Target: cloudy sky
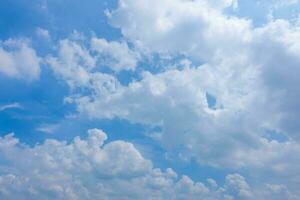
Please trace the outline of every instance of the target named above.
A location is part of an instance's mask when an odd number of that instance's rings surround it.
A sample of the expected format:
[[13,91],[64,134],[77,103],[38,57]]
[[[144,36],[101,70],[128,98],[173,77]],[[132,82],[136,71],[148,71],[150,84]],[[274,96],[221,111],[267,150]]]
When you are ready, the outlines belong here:
[[11,200],[141,200],[300,200],[300,1],[296,0],[91,0],[84,1],[78,0],[1,0],[0,5],[0,199]]

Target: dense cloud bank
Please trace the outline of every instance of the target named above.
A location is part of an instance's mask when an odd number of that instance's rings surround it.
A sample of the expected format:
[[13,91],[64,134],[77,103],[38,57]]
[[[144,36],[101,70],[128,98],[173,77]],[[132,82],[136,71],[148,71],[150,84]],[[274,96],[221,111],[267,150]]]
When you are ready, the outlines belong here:
[[77,137],[70,143],[54,140],[47,140],[43,143],[30,147],[23,144],[11,134],[7,135],[0,139],[0,153],[1,157],[0,170],[0,195],[1,199],[13,200],[34,199],[109,199],[200,199],[250,199],[254,198],[259,199],[263,199],[272,195],[276,194],[278,199],[294,199],[287,189],[287,188],[281,185],[265,185],[264,190],[255,190],[250,187],[243,176],[236,174],[230,174],[226,176],[225,184],[221,187],[212,179],[208,179],[206,184],[199,182],[195,182],[190,178],[186,176],[179,177],[172,169],[161,170],[157,168],[153,168],[151,161],[145,159],[135,147],[130,143],[123,141],[113,141],[106,144],[107,135],[102,131],[98,129],[89,129],[88,136],[85,140]]

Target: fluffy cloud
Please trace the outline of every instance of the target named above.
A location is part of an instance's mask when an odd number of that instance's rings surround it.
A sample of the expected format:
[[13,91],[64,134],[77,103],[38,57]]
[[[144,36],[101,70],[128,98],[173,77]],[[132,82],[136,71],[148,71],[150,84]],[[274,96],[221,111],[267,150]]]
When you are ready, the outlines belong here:
[[[0,198],[9,200],[26,199],[145,199],[200,199],[214,200],[225,199],[248,199],[255,196],[259,200],[262,194],[260,190],[255,190],[249,186],[244,177],[237,174],[231,174],[226,176],[225,186],[219,187],[214,180],[209,179],[207,186],[200,182],[195,182],[185,175],[180,178],[171,168],[164,171],[152,167],[152,162],[144,158],[132,144],[124,141],[120,141],[104,142],[107,138],[106,134],[102,131],[98,129],[92,129],[88,131],[88,137],[84,140],[77,137],[70,143],[54,140],[47,140],[42,144],[31,147],[21,143],[11,134],[0,139],[0,154],[2,159],[0,166]],[[264,195],[268,195],[269,190],[275,190],[284,195],[289,194],[285,186],[267,185],[264,188]]]
[[[205,72],[206,68],[190,68],[182,71],[176,70],[168,71],[158,75],[153,75],[149,73],[145,73],[142,81],[132,83],[127,87],[120,86],[109,94],[104,95],[100,95],[77,97],[73,100],[77,103],[80,112],[94,118],[109,118],[120,117],[136,123],[145,124],[162,127],[162,132],[161,141],[164,147],[172,154],[176,149],[185,156],[196,157],[201,164],[208,164],[217,167],[227,167],[231,168],[244,167],[259,167],[268,163],[274,167],[283,163],[287,155],[294,154],[296,157],[291,166],[298,166],[300,157],[295,154],[299,149],[299,145],[294,142],[282,142],[270,141],[263,138],[264,128],[258,126],[260,122],[261,118],[255,118],[255,114],[248,111],[241,112],[245,103],[249,99],[241,100],[241,107],[232,105],[223,104],[223,107],[217,103],[216,110],[210,109],[206,98],[207,86],[210,83],[204,80],[207,74]],[[291,163],[282,171],[286,172]],[[256,158],[258,154],[263,156]],[[279,163],[272,163],[273,160]],[[152,105],[148,107],[144,105]]]
[[[117,117],[135,123],[139,123],[162,128],[160,142],[171,157],[175,155],[185,159],[194,158],[202,165],[209,165],[217,168],[246,169],[262,179],[272,176],[276,185],[268,187],[270,192],[260,192],[263,197],[277,192],[292,197],[289,192],[279,192],[286,186],[280,186],[283,182],[295,190],[299,179],[299,134],[300,128],[298,122],[300,106],[298,100],[300,94],[297,87],[300,83],[298,77],[300,67],[299,58],[300,38],[299,25],[283,20],[273,20],[260,27],[253,27],[250,20],[225,15],[222,9],[232,4],[232,0],[222,4],[221,8],[205,1],[185,1],[181,0],[169,1],[144,1],[120,0],[117,8],[108,14],[112,25],[120,29],[126,39],[142,52],[155,53],[167,55],[176,60],[178,55],[204,63],[199,66],[194,64],[187,65],[177,64],[171,69],[165,69],[158,73],[142,72],[140,81],[133,81],[126,86],[122,85],[115,76],[91,69],[95,64],[86,64],[84,59],[91,57],[79,54],[71,59],[72,63],[61,68],[60,76],[80,90],[73,93],[67,100],[77,104],[79,112],[93,118],[110,119]],[[247,184],[240,178],[235,176],[236,181],[228,180],[228,184],[233,182],[240,184],[242,198],[251,198],[251,193]],[[113,47],[107,48],[107,41],[100,40],[102,53],[109,53]],[[55,59],[60,67],[69,55],[61,54]],[[86,49],[74,41],[68,48],[71,53],[75,49]],[[77,84],[79,76],[74,75],[82,71],[85,78]],[[210,106],[208,95],[216,100],[214,107]],[[277,139],[272,132],[277,132],[284,140]],[[113,45],[124,48],[121,44]],[[54,61],[51,66],[56,69]],[[115,61],[115,63],[123,63],[123,61]],[[115,64],[109,63],[114,69]]]
[[137,64],[138,54],[130,50],[126,42],[114,42],[116,41],[109,42],[104,39],[94,38],[92,38],[91,45],[93,50],[98,53],[98,58],[99,62],[109,67],[113,70],[117,72],[121,71],[122,70],[133,70],[136,68]]
[[138,59],[138,55],[129,48],[126,42],[109,42],[104,39],[100,39],[95,37],[90,40],[90,48],[84,47],[83,42],[65,39],[65,40],[60,41],[58,48],[59,50],[57,57],[49,57],[48,62],[56,74],[60,76],[67,81],[72,88],[77,87],[89,87],[96,84],[97,80],[102,79],[105,81],[109,81],[109,79],[114,79],[112,76],[101,73],[95,73],[91,76],[90,75],[92,71],[100,71],[103,67],[107,67],[114,71],[119,72],[123,70],[134,70],[137,64]]
[[299,117],[300,103],[295,99],[298,99],[300,94],[296,86],[300,84],[297,74],[300,73],[300,59],[298,54],[300,45],[300,34],[299,27],[283,20],[277,20],[271,22],[265,26],[256,30],[255,35],[256,40],[253,43],[254,47],[253,58],[255,65],[259,67],[261,85],[260,87],[261,95],[263,103],[259,106],[263,112],[265,112],[266,125],[293,138],[294,139],[299,140],[299,134],[300,128],[297,119]]
[[[196,100],[199,93],[203,96],[207,92],[215,96],[219,105],[234,117],[236,112],[240,113],[237,119],[245,123],[249,123],[253,132],[262,127],[286,134],[293,139],[298,139],[299,131],[297,120],[300,108],[297,100],[300,94],[297,89],[299,82],[297,75],[299,71],[299,30],[298,25],[284,20],[271,21],[262,27],[254,28],[248,20],[226,15],[203,1],[165,1],[155,3],[151,1],[152,7],[151,11],[147,8],[150,1],[146,0],[136,3],[130,0],[121,0],[117,9],[112,11],[109,16],[113,25],[120,28],[125,37],[137,44],[144,46],[152,51],[177,54],[184,54],[205,62],[200,68],[204,68],[208,70],[197,70],[201,75],[194,82],[190,81],[190,85],[185,87],[198,87],[200,92],[193,92],[189,95]],[[181,78],[192,79],[193,75],[187,77],[185,72],[182,72]],[[151,27],[152,32],[146,32],[146,27]],[[234,119],[227,122],[234,126]]]
[[88,85],[89,79],[87,70],[95,68],[96,63],[95,59],[91,56],[87,50],[80,45],[72,42],[68,40],[62,40],[59,44],[58,58],[50,57],[48,58],[48,62],[51,66],[54,72],[58,75],[62,77],[69,85],[71,87],[81,86]]
[[234,17],[228,17],[223,15],[221,10],[215,9],[216,5],[230,5],[233,1],[206,1],[200,0],[196,1],[170,0],[161,1],[157,0],[153,1],[145,0],[137,2],[132,0],[121,0],[117,9],[111,11],[108,15],[113,26],[120,28],[124,36],[141,48],[146,48],[152,52],[169,53],[175,54],[179,53],[194,57],[195,59],[207,61],[217,51],[229,51],[236,54],[236,48],[242,49],[240,43],[246,43],[249,39],[249,30],[252,24],[247,20],[241,19]]
[[23,40],[12,40],[12,39],[0,43],[0,73],[10,77],[27,80],[31,81],[39,78],[40,72],[40,59],[37,55],[34,49],[30,47],[27,41]]

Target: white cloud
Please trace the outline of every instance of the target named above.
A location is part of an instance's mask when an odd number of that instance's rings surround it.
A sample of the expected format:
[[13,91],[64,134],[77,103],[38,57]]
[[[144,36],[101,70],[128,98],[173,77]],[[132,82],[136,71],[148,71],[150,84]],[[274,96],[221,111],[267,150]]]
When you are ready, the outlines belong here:
[[[77,88],[87,90],[88,94],[74,91],[68,99],[77,104],[79,112],[93,118],[122,118],[134,123],[138,123],[162,127],[162,132],[158,138],[171,157],[175,155],[186,159],[191,157],[196,159],[199,164],[221,168],[246,169],[262,176],[258,179],[274,177],[273,181],[285,182],[289,188],[296,188],[299,171],[299,133],[300,129],[298,121],[300,106],[298,101],[300,94],[297,87],[300,83],[298,78],[299,66],[300,33],[298,25],[282,20],[270,21],[261,27],[253,27],[251,21],[231,16],[226,16],[221,9],[231,4],[222,4],[221,8],[205,1],[189,1],[177,0],[154,1],[144,0],[140,1],[120,0],[118,8],[108,14],[112,24],[120,29],[126,39],[133,43],[135,48],[145,52],[166,54],[175,59],[179,53],[187,57],[205,63],[199,66],[190,65],[183,68],[165,70],[157,74],[143,71],[140,81],[133,81],[127,86],[121,85],[115,76],[90,69],[96,67],[92,64],[85,64],[84,60],[90,57],[88,49],[73,41],[68,51],[83,49],[84,53],[74,57],[64,54],[54,60],[60,62],[72,57],[72,63],[61,69],[66,71],[58,73],[69,83],[74,82]],[[266,130],[276,131],[286,137],[286,141],[266,140]],[[210,109],[206,97],[207,93],[216,98],[215,109]],[[244,196],[251,196],[245,184],[241,184]],[[101,50],[109,42],[101,40]],[[112,48],[104,48],[104,51],[110,52]],[[83,81],[78,81],[79,77],[84,77]],[[116,49],[124,47],[117,45]],[[75,74],[81,72],[84,76]]]
[[0,111],[3,111],[9,109],[18,108],[22,108],[22,106],[18,103],[10,103],[12,104],[1,105],[0,107]]
[[[48,62],[56,74],[60,76],[67,81],[72,88],[77,87],[90,86],[93,82],[94,79],[91,74],[91,71],[101,70],[102,67],[106,66],[114,71],[119,72],[123,70],[134,70],[137,64],[138,55],[129,49],[127,43],[123,42],[109,42],[103,39],[93,37],[90,42],[91,46],[87,48],[77,40],[77,41],[65,39],[60,41],[58,49],[59,49],[58,56],[56,57],[49,57]],[[105,75],[98,73],[93,74],[98,77]],[[110,77],[107,74],[106,77]]]
[[105,144],[103,144],[107,137],[105,133],[97,129],[91,129],[87,140],[82,140],[77,137],[72,143],[68,144],[54,140],[47,140],[44,144],[38,145],[32,148],[19,144],[18,140],[11,135],[8,135],[0,140],[0,152],[3,159],[0,166],[1,173],[0,180],[0,197],[6,199],[22,199],[26,198],[35,199],[93,199],[97,198],[108,199],[165,199],[166,195],[172,195],[167,193],[170,190],[185,190],[185,197],[191,197],[194,195],[208,195],[209,190],[202,183],[195,183],[187,177],[184,177],[176,183],[176,173],[169,169],[165,173],[158,169],[153,169],[150,161],[143,158],[132,144],[122,141],[115,141]]
[[255,35],[253,59],[255,64],[259,67],[261,76],[260,78],[261,84],[260,89],[261,105],[257,106],[263,112],[258,114],[263,115],[266,125],[278,131],[286,134],[293,139],[299,140],[299,134],[300,128],[297,119],[300,115],[300,103],[295,99],[298,99],[300,95],[297,86],[300,82],[297,76],[300,72],[300,58],[298,53],[300,48],[300,34],[299,27],[292,24],[284,20],[277,20],[271,22],[265,26],[256,30]]
[[0,165],[0,198],[9,200],[28,199],[62,199],[66,200],[71,199],[146,199],[198,199],[209,200],[232,199],[263,199],[263,197],[273,198],[272,194],[281,195],[279,197],[290,200],[293,196],[284,185],[274,185],[268,184],[259,189],[251,188],[244,178],[238,174],[230,174],[226,176],[225,184],[221,187],[212,179],[210,179],[208,186],[200,182],[195,182],[190,178],[186,176],[179,177],[173,170],[169,168],[164,171],[157,168],[153,168],[151,161],[144,158],[132,144],[124,141],[117,141],[105,142],[107,138],[106,134],[102,131],[98,129],[90,129],[88,132],[88,137],[84,140],[77,137],[70,143],[54,140],[47,140],[42,144],[36,145],[32,147],[20,143],[11,133],[0,139],[0,154],[2,159]]
[[[193,56],[207,63],[194,70],[171,71],[156,75],[146,76],[141,82],[133,83],[125,90],[120,90],[121,95],[112,95],[97,102],[97,97],[90,98],[90,102],[94,102],[87,112],[93,114],[93,106],[104,109],[106,103],[113,102],[109,107],[111,115],[120,116],[135,122],[148,123],[163,123],[166,141],[177,132],[181,135],[185,132],[195,132],[187,136],[181,136],[188,140],[194,136],[199,135],[226,141],[235,141],[231,148],[237,147],[242,149],[259,145],[260,138],[263,134],[263,128],[280,131],[292,139],[298,140],[299,127],[297,121],[299,117],[299,104],[297,100],[300,94],[297,89],[299,82],[297,76],[299,69],[299,48],[300,34],[299,27],[284,20],[271,21],[262,27],[254,28],[248,20],[225,15],[219,10],[205,3],[207,1],[159,1],[155,2],[146,0],[137,3],[131,0],[123,0],[119,2],[118,8],[109,13],[112,24],[120,29],[126,38],[137,45],[141,45],[155,52],[184,53],[189,57]],[[206,91],[216,97],[219,108],[217,111],[208,111],[205,96]],[[156,83],[161,82],[159,86],[167,86],[162,94]],[[155,91],[161,93],[159,97],[155,96]],[[176,122],[174,130],[170,128]],[[188,141],[185,146],[191,146]],[[144,105],[148,105],[149,109],[146,109]],[[105,117],[98,113],[98,117]],[[208,158],[213,158],[210,153]],[[146,100],[140,98],[146,96]],[[114,113],[114,107],[118,107]],[[204,139],[202,143],[208,143]],[[214,136],[213,132],[219,133]],[[86,102],[86,97],[82,102]]]
[[[234,103],[230,102],[222,102],[222,99],[217,99],[217,110],[210,110],[205,96],[206,92],[214,93],[214,90],[209,91],[209,87],[212,80],[206,79],[211,74],[207,74],[205,67],[195,69],[175,70],[156,75],[145,73],[144,78],[139,82],[133,82],[127,87],[120,86],[116,91],[103,95],[85,96],[80,98],[76,97],[74,100],[77,104],[80,112],[94,118],[109,118],[120,117],[136,123],[145,124],[162,127],[162,134],[160,138],[163,145],[171,155],[177,148],[184,157],[192,156],[197,158],[200,164],[206,164],[217,167],[227,167],[231,168],[244,167],[258,167],[266,165],[271,166],[281,165],[287,155],[296,153],[299,149],[298,143],[268,141],[262,138],[263,134],[263,127],[259,127],[261,118],[255,118],[255,112],[251,113],[243,107],[249,101],[247,96]],[[299,157],[296,156],[295,160],[285,167],[285,172],[290,167],[297,166]],[[241,98],[238,93],[225,98]],[[266,156],[256,157],[261,154]],[[273,160],[279,163],[272,163]]]
[[37,55],[34,49],[30,47],[27,41],[21,40],[11,40],[13,39],[2,42],[0,45],[0,73],[1,73],[9,77],[27,80],[29,81],[34,80],[39,78],[40,72],[40,59]]
[[118,72],[122,70],[133,70],[136,68],[137,64],[138,54],[130,50],[126,42],[114,42],[116,41],[109,42],[104,39],[94,38],[93,37],[91,41],[92,50],[96,52],[97,52],[97,56],[101,65],[102,64],[106,65],[116,72]]
[[58,130],[59,126],[59,124],[43,124],[39,126],[35,129],[35,130],[39,132],[46,133],[50,134],[56,132]]
[[39,27],[37,28],[36,29],[36,34],[40,37],[45,38],[43,39],[50,40],[51,38],[51,37],[48,30],[46,29],[44,29],[40,27]]
[[88,70],[95,68],[96,63],[95,59],[91,56],[87,49],[83,48],[78,44],[74,42],[67,40],[62,40],[59,44],[58,58],[52,57],[48,57],[48,62],[51,66],[55,73],[60,76],[73,88],[79,85],[82,86],[89,84],[89,79]]
[[252,199],[253,197],[252,191],[251,190],[249,186],[245,180],[245,178],[238,174],[231,174],[226,177],[226,189],[231,190],[230,192],[234,194],[238,197],[242,199]]
[[152,52],[169,53],[177,54],[178,53],[185,54],[201,61],[206,61],[213,56],[218,51],[222,51],[234,53],[237,47],[242,51],[241,44],[246,43],[250,40],[249,30],[251,26],[250,21],[233,17],[224,16],[221,10],[214,8],[220,5],[231,5],[233,1],[192,1],[174,0],[176,1],[166,0],[162,1],[156,0],[152,1],[148,0],[143,0],[138,2],[131,0],[121,0],[117,9],[111,11],[108,15],[112,25],[120,29],[125,37],[139,47],[148,49]]

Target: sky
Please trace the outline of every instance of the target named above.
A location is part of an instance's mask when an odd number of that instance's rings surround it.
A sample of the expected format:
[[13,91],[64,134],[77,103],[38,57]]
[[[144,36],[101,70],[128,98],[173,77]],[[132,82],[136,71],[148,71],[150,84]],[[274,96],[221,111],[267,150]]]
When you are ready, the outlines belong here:
[[120,0],[31,0],[1,0],[0,5],[0,199],[15,200],[61,200],[130,200],[135,199],[160,200],[300,200],[300,194],[300,78],[300,0]]

